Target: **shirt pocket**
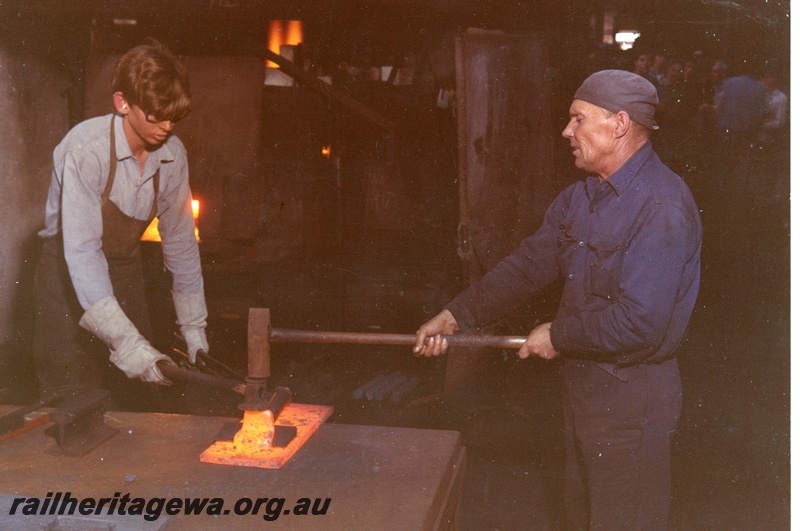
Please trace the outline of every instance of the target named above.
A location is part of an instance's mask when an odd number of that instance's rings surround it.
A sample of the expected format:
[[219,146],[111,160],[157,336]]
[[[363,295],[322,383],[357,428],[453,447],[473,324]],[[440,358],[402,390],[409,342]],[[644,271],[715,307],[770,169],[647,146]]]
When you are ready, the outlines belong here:
[[594,233],[587,243],[591,252],[589,276],[589,290],[592,295],[612,301],[616,300],[619,296],[620,292],[619,288],[622,263],[624,256],[624,242],[604,233]]
[[571,265],[575,252],[577,243],[576,228],[576,223],[574,219],[566,219],[560,226],[560,232],[557,237],[558,260],[559,268],[563,275]]

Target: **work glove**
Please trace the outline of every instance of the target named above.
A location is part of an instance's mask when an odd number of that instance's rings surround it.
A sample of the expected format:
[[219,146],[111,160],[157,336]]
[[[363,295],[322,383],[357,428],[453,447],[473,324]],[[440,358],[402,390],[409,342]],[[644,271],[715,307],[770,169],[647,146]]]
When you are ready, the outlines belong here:
[[177,317],[177,321],[186,344],[190,362],[193,366],[196,361],[198,351],[209,352],[209,347],[205,331],[207,315],[205,298],[203,293],[181,293],[173,291],[172,295]]
[[150,344],[138,331],[135,326],[125,314],[114,296],[100,300],[91,306],[84,314],[79,322],[80,326],[92,333],[107,344],[111,351],[110,360],[131,379],[138,379],[144,382],[157,383],[163,385],[171,385],[170,381],[162,375],[156,364],[159,360],[175,365],[171,359],[154,348]]

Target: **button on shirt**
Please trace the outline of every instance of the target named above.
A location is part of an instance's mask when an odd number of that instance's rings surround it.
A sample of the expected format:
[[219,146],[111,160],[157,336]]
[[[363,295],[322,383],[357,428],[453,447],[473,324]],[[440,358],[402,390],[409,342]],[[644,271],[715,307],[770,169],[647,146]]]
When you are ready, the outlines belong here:
[[[65,258],[78,299],[84,309],[113,294],[107,262],[102,251],[102,232],[101,196],[108,180],[111,114],[86,120],[74,127],[54,150],[54,164],[45,211],[45,228],[38,234],[45,239],[63,233]],[[198,248],[195,236],[188,176],[188,167],[185,148],[177,137],[171,135],[164,144],[149,154],[144,170],[140,172],[139,161],[132,154],[123,131],[122,120],[118,115],[115,125],[117,161],[116,178],[109,198],[125,215],[144,220],[148,218],[153,202],[153,176],[160,167],[160,181],[157,214],[165,264],[173,275],[173,290],[184,293],[199,293],[204,290]]]
[[447,306],[462,328],[485,324],[501,317],[559,278],[565,279],[561,304],[550,330],[553,347],[564,356],[622,365],[659,362],[672,356],[684,337],[698,292],[700,272],[701,222],[692,196],[684,181],[665,166],[647,143],[628,159],[622,167],[604,182],[594,175],[563,190],[547,210],[542,227],[480,280],[465,290]]

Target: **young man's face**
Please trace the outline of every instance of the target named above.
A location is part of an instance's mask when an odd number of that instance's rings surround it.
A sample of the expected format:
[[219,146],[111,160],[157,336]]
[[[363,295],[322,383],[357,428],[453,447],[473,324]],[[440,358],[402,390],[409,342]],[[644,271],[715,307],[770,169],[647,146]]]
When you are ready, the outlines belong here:
[[175,123],[170,120],[158,121],[151,116],[146,114],[138,105],[132,105],[128,117],[128,121],[133,131],[141,140],[145,146],[152,147],[157,147],[164,143],[174,127]]
[[582,100],[574,99],[569,110],[570,121],[562,132],[562,136],[570,141],[576,167],[605,178],[609,176],[604,172],[613,149],[614,115],[597,106]]

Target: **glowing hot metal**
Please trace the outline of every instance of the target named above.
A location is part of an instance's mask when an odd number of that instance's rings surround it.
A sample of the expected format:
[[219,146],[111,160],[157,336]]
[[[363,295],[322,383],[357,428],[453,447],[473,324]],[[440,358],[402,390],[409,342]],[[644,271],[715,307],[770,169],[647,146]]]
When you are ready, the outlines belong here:
[[244,412],[240,428],[230,440],[219,440],[201,454],[200,461],[209,463],[266,468],[280,468],[305,442],[332,413],[333,407],[291,404],[291,391],[287,388],[279,386],[271,396],[266,390],[270,374],[270,313],[268,309],[251,308],[248,321],[248,371],[244,392],[245,402],[239,406]]
[[232,441],[219,440],[201,454],[200,461],[208,463],[274,469],[281,468],[303,445],[333,412],[333,408],[329,406],[298,404],[288,404],[283,408],[275,423],[272,410],[260,411],[245,411],[239,431],[234,435]]

